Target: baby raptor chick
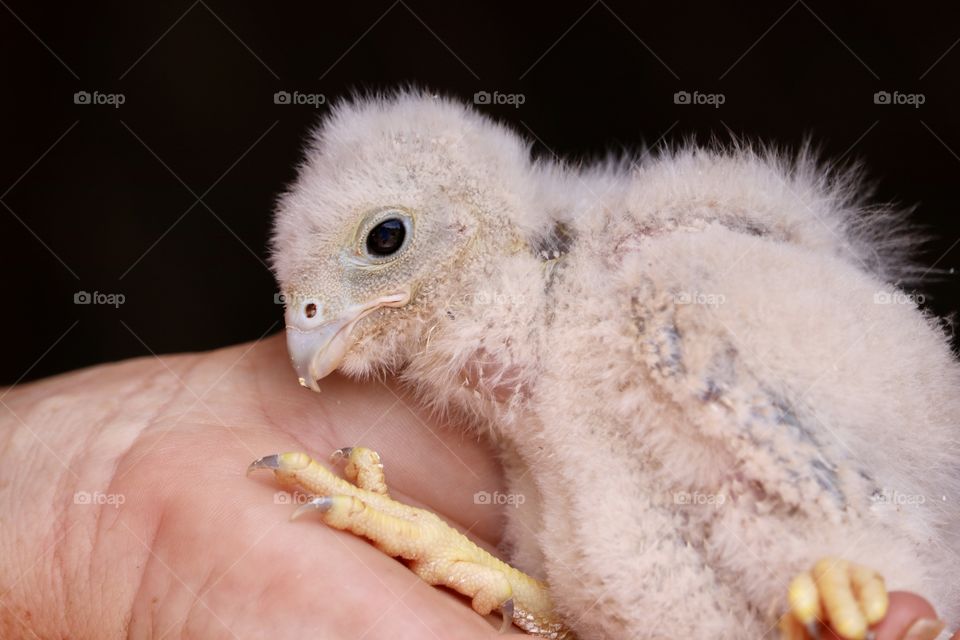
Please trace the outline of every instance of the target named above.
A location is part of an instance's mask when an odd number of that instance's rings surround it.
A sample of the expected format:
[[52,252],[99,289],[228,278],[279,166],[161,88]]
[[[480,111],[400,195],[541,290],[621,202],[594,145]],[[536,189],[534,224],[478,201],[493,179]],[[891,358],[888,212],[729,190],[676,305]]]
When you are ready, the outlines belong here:
[[328,523],[370,537],[389,554],[405,556],[420,576],[468,594],[480,613],[502,606],[522,628],[554,638],[573,633],[582,638],[761,638],[778,625],[788,637],[803,638],[827,623],[843,638],[862,638],[887,609],[886,586],[922,593],[947,617],[960,615],[957,497],[960,369],[939,326],[893,286],[909,237],[893,234],[893,213],[861,205],[853,179],[817,167],[806,154],[793,161],[741,148],[728,152],[689,148],[641,161],[582,168],[531,159],[529,146],[517,134],[456,102],[414,92],[339,104],[314,134],[297,180],[279,203],[273,242],[273,268],[286,298],[287,344],[301,383],[312,388],[335,368],[351,376],[393,373],[427,403],[487,433],[501,447],[510,490],[527,498],[521,508],[509,510],[507,533],[512,564],[545,582],[473,552],[437,519],[389,500],[378,457],[359,447],[342,481],[302,454],[273,455],[254,464],[293,478],[321,496],[314,503]]

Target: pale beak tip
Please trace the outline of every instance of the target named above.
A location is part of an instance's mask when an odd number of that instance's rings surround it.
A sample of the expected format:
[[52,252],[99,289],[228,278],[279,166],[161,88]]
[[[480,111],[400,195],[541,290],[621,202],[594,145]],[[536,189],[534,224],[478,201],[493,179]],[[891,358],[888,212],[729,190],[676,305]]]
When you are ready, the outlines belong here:
[[300,376],[298,379],[299,384],[303,387],[309,389],[313,391],[319,392],[320,388],[316,380],[308,380]]

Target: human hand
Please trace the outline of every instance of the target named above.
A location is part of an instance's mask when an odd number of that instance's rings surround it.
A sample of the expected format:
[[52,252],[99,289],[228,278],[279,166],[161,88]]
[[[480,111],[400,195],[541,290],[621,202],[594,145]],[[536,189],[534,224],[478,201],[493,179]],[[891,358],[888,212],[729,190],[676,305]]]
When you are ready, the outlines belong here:
[[[141,638],[245,638],[297,636],[333,638],[497,638],[495,624],[474,614],[465,598],[432,587],[361,539],[308,520],[288,521],[294,507],[269,475],[244,478],[246,464],[264,454],[300,450],[321,458],[338,447],[361,444],[382,452],[391,493],[399,500],[434,511],[492,550],[503,524],[497,507],[473,502],[476,490],[502,490],[502,477],[491,451],[476,438],[427,418],[394,387],[328,377],[320,395],[298,387],[280,336],[204,354],[141,359],[96,367],[21,386],[0,396],[0,510],[5,519],[0,535],[0,637]],[[917,616],[934,616],[927,602],[911,594],[893,593],[890,613],[877,630],[877,640],[897,640]]]
[[382,452],[390,491],[398,500],[433,510],[490,548],[498,541],[501,514],[495,506],[474,504],[474,491],[502,489],[500,471],[490,451],[473,436],[439,424],[409,407],[396,388],[330,376],[319,394],[298,387],[281,336],[205,354],[142,359],[96,367],[17,387],[2,399],[3,463],[0,467],[0,512],[6,515],[2,533],[0,637],[141,638],[249,638],[264,637],[381,638],[496,638],[496,626],[472,612],[466,599],[430,586],[362,539],[329,528],[318,518],[288,519],[295,507],[270,475],[245,477],[245,468],[255,458],[275,452],[305,451],[321,459],[338,447],[362,444]]

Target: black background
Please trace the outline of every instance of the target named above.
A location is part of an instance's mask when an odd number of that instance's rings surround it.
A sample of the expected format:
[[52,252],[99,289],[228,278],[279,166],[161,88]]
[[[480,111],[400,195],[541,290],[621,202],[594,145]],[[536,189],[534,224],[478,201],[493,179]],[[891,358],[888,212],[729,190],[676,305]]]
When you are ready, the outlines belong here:
[[[256,3],[190,0],[150,4],[6,2],[0,10],[4,90],[0,110],[4,149],[0,157],[3,350],[1,383],[9,384],[99,362],[146,354],[205,349],[258,338],[281,328],[282,308],[274,303],[274,282],[264,262],[274,196],[293,176],[304,133],[328,108],[274,104],[275,91],[323,94],[328,102],[355,89],[388,89],[408,82],[471,99],[477,91],[523,94],[523,106],[495,105],[480,107],[535,139],[540,153],[591,157],[664,141],[735,134],[796,147],[809,134],[828,158],[862,159],[877,182],[878,198],[917,206],[912,218],[936,236],[919,257],[932,271],[920,283],[928,308],[942,316],[960,307],[956,272],[960,259],[958,78],[960,74],[960,23],[948,3],[791,3],[554,3],[476,2]],[[722,107],[674,104],[676,91],[724,94]],[[124,94],[122,107],[73,103],[77,91]],[[876,91],[924,94],[923,106],[874,104]],[[124,295],[123,306],[73,304],[77,291]]]

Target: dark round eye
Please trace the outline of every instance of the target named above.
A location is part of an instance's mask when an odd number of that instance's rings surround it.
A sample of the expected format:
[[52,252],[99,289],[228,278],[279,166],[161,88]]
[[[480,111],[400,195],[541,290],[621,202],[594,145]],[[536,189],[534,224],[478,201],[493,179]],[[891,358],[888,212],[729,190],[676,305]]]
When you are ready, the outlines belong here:
[[399,250],[403,244],[406,231],[403,222],[396,218],[390,218],[379,223],[367,234],[366,243],[367,251],[374,256],[389,256]]

